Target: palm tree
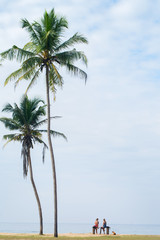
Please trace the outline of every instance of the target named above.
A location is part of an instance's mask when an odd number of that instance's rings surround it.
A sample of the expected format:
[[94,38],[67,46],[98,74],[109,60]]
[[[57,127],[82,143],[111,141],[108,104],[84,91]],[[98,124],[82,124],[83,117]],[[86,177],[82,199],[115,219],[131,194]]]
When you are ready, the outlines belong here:
[[31,23],[26,19],[22,19],[21,23],[23,28],[29,33],[30,41],[22,49],[14,45],[13,47],[6,51],[1,54],[2,59],[7,59],[11,60],[15,59],[21,63],[22,63],[20,68],[9,75],[5,81],[5,85],[10,81],[15,80],[15,88],[21,80],[29,80],[30,82],[26,91],[33,85],[43,70],[45,70],[46,93],[47,99],[48,135],[48,140],[51,158],[53,175],[54,197],[54,236],[58,238],[57,213],[57,190],[55,162],[50,132],[50,91],[55,94],[57,86],[63,86],[63,79],[59,71],[60,67],[65,67],[67,71],[73,75],[78,76],[86,80],[87,80],[87,74],[83,70],[76,66],[75,67],[75,62],[81,60],[81,62],[87,65],[87,59],[85,55],[82,51],[77,51],[73,46],[78,43],[88,43],[87,39],[79,33],[76,33],[66,41],[63,41],[63,36],[64,32],[68,27],[68,23],[65,17],[60,17],[56,15],[53,8],[49,13],[46,10],[43,16],[39,22],[35,21]]
[[[17,141],[22,144],[22,148],[21,153],[23,160],[23,174],[26,178],[28,171],[28,166],[30,173],[30,177],[33,188],[37,202],[38,206],[40,221],[40,234],[43,235],[43,223],[42,210],[40,201],[34,180],[33,175],[31,157],[31,150],[36,142],[43,144],[43,162],[44,160],[44,152],[47,147],[46,143],[42,139],[42,133],[48,130],[41,130],[37,128],[47,121],[47,119],[41,120],[42,117],[46,114],[45,110],[46,106],[41,99],[35,98],[33,100],[29,100],[27,96],[22,98],[20,104],[20,108],[15,102],[14,107],[10,104],[8,104],[4,107],[2,111],[12,113],[12,118],[8,118],[4,117],[0,118],[0,121],[4,124],[6,128],[12,131],[18,131],[18,132],[11,134],[4,135],[3,138],[7,140],[6,144],[12,141]],[[51,130],[50,133],[54,136],[61,136],[65,138],[64,134],[56,132]],[[41,102],[44,105],[39,106]]]

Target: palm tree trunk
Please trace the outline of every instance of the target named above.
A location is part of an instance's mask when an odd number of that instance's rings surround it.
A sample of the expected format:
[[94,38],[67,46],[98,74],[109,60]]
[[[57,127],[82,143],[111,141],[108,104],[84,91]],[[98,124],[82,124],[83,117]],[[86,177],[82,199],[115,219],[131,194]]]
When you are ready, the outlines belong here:
[[57,184],[56,177],[55,160],[53,150],[51,138],[50,131],[50,105],[49,88],[49,70],[47,65],[46,67],[46,86],[47,102],[47,111],[48,125],[47,129],[48,139],[49,146],[51,158],[52,165],[53,177],[54,193],[54,237],[58,237],[58,226],[57,221],[58,223],[57,204]]
[[43,235],[43,223],[42,210],[39,197],[38,194],[35,184],[33,177],[32,165],[31,161],[30,152],[30,148],[28,151],[29,155],[28,153],[28,160],[30,173],[30,177],[31,181],[34,191],[38,206],[39,211],[40,223],[40,230],[39,234],[42,235]]

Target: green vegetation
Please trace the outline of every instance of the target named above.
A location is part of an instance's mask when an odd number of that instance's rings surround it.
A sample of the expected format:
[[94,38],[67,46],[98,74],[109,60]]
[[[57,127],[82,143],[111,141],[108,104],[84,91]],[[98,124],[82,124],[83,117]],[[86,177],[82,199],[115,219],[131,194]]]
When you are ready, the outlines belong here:
[[[6,144],[13,141],[20,142],[22,146],[21,154],[23,159],[23,173],[26,178],[28,171],[28,166],[30,173],[30,177],[33,188],[37,202],[39,211],[40,223],[40,234],[43,234],[43,221],[41,204],[34,180],[33,175],[32,165],[31,158],[31,150],[36,142],[44,145],[43,151],[43,161],[44,159],[44,150],[48,147],[42,139],[42,133],[47,132],[47,130],[40,130],[39,127],[43,124],[47,122],[47,119],[41,119],[45,116],[46,112],[45,110],[46,106],[41,99],[35,98],[33,100],[29,100],[27,96],[24,96],[20,103],[20,108],[15,102],[14,106],[8,104],[4,107],[2,111],[7,112],[12,114],[11,118],[4,117],[0,118],[0,121],[4,124],[6,128],[13,132],[12,134],[8,134],[3,136],[4,139],[7,140]],[[67,138],[61,133],[49,130],[53,136],[61,136]]]
[[[122,240],[159,240],[160,238],[160,236],[156,235],[122,235],[120,236],[104,236],[86,237],[77,237],[59,236],[59,239],[62,240],[97,240],[117,240],[115,239]],[[51,235],[41,235],[43,236],[35,235],[17,235],[13,234],[15,235],[0,235],[0,239],[3,240],[10,240],[8,239],[17,240],[46,240],[53,239],[55,238]]]
[[68,22],[64,17],[60,17],[56,15],[53,8],[49,13],[45,11],[44,15],[39,22],[35,21],[31,23],[26,19],[22,19],[22,26],[28,33],[30,38],[30,42],[26,43],[24,47],[20,48],[14,45],[13,47],[6,51],[0,54],[2,58],[11,60],[15,59],[22,64],[20,68],[9,75],[5,81],[5,85],[10,81],[15,81],[15,87],[22,80],[27,80],[30,82],[27,90],[37,81],[41,73],[41,72],[45,71],[46,94],[47,98],[47,110],[48,126],[47,130],[48,136],[48,142],[50,151],[52,166],[53,177],[54,193],[54,236],[58,238],[57,215],[57,183],[56,176],[55,161],[52,144],[50,132],[50,90],[55,94],[56,90],[56,86],[63,86],[63,79],[59,72],[59,68],[62,67],[66,68],[67,71],[73,75],[79,76],[82,78],[87,79],[87,74],[82,70],[74,64],[79,60],[87,66],[87,59],[85,55],[82,51],[77,51],[74,47],[75,44],[80,43],[88,43],[87,39],[81,35],[76,32],[72,37],[65,41],[63,41],[63,35],[65,31],[68,27]]

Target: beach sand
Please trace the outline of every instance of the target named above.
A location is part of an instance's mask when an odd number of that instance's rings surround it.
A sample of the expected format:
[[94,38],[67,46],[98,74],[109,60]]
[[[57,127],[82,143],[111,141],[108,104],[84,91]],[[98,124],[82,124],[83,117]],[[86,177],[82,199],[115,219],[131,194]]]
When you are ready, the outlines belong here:
[[[142,236],[140,237],[145,236],[154,236],[159,237],[158,240],[159,238],[160,240],[160,235],[145,235],[129,234],[115,234],[117,235],[110,234],[108,235],[104,234],[100,234],[84,233],[64,233],[62,234],[58,234],[59,237],[66,237],[70,238],[71,237],[76,238],[81,237],[79,238],[84,237],[90,237],[88,238],[94,237],[115,236],[115,237],[118,236]],[[0,236],[15,236],[22,237],[20,236],[25,237],[34,236],[40,236],[37,232],[36,234],[34,233],[0,233]],[[45,234],[41,236],[48,237],[53,237],[53,234]]]

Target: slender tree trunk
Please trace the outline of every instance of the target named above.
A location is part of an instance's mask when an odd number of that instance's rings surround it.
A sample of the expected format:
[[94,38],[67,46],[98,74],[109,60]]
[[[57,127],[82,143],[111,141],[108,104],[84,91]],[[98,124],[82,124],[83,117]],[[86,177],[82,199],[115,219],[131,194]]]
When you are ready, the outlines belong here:
[[39,234],[42,235],[43,235],[43,223],[42,210],[39,197],[38,194],[35,184],[33,177],[32,165],[31,160],[30,154],[30,150],[29,148],[28,163],[29,163],[30,177],[31,181],[34,191],[38,206],[40,221],[40,230]]
[[56,175],[55,162],[53,150],[51,138],[50,131],[50,105],[49,88],[49,70],[47,65],[46,67],[46,87],[47,103],[47,111],[48,125],[47,132],[48,136],[48,140],[50,152],[52,165],[53,177],[54,193],[54,237],[58,237],[58,226],[57,221],[58,223],[57,205],[57,186]]

